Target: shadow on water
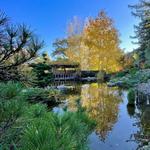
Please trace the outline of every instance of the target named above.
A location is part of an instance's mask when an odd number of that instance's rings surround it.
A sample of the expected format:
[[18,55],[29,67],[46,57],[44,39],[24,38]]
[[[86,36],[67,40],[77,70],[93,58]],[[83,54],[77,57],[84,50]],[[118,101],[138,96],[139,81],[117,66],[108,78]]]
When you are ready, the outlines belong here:
[[123,90],[114,87],[112,88],[106,86],[106,84],[90,83],[73,83],[71,82],[66,84],[61,85],[57,85],[58,88],[61,87],[61,89],[64,93],[66,99],[65,103],[59,105],[59,107],[55,107],[52,109],[56,112],[62,112],[64,109],[68,111],[77,111],[77,104],[76,106],[77,99],[80,99],[80,103],[81,107],[85,108],[86,112],[88,113],[89,117],[95,120],[97,124],[94,131],[89,137],[89,146],[91,150],[136,150],[141,143],[140,135],[145,135],[147,131],[150,126],[149,122],[150,118],[148,114],[150,114],[150,108],[144,109],[143,108],[131,107],[127,105],[128,101],[127,96],[127,92]]

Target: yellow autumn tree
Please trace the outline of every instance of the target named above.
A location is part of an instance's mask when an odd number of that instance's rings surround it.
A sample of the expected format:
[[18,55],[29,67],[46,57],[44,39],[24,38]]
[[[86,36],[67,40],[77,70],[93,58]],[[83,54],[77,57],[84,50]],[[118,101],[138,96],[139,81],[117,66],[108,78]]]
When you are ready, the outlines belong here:
[[97,17],[95,18],[91,18],[85,23],[81,23],[84,21],[80,21],[77,17],[74,17],[73,21],[70,22],[67,29],[67,38],[65,39],[56,41],[55,46],[57,47],[55,52],[54,53],[58,54],[65,55],[65,58],[69,59],[71,61],[80,63],[81,69],[82,70],[95,70],[104,71],[108,73],[113,72],[119,71],[120,70],[122,66],[119,62],[123,54],[120,48],[119,47],[120,42],[119,38],[118,33],[113,24],[113,21],[108,17],[107,16],[105,12],[101,11]]
[[79,18],[78,17],[74,17],[72,21],[68,24],[67,31],[67,41],[68,47],[66,51],[65,52],[67,58],[69,58],[69,60],[79,62],[77,63],[81,63],[81,50],[82,52],[81,48],[82,34],[83,29],[82,24]]
[[84,38],[83,33],[85,25],[85,21],[81,21],[78,17],[74,17],[72,21],[69,24],[67,30],[67,41],[68,47],[66,51],[65,52],[66,56],[69,60],[78,62],[80,64],[81,70],[89,70],[90,67],[89,66],[88,59],[89,61],[89,49],[85,44],[83,38]]
[[85,47],[88,47],[88,51],[89,56],[88,60],[89,64],[89,70],[102,70],[106,72],[113,72],[117,71],[121,69],[121,66],[119,62],[122,55],[123,54],[120,48],[119,47],[120,42],[119,38],[118,33],[113,24],[113,21],[108,17],[104,11],[101,11],[96,18],[90,18],[88,23],[87,24],[84,29],[83,35],[83,39]]
[[63,60],[69,59],[69,61],[78,62],[76,63],[81,63],[81,52],[82,50],[81,45],[82,37],[83,27],[81,22],[79,18],[78,17],[74,17],[72,21],[68,24],[67,29],[67,37],[62,39],[56,39],[54,43],[53,42],[53,46],[55,49],[52,54],[54,55],[52,56],[57,56],[57,58],[58,58],[65,59]]

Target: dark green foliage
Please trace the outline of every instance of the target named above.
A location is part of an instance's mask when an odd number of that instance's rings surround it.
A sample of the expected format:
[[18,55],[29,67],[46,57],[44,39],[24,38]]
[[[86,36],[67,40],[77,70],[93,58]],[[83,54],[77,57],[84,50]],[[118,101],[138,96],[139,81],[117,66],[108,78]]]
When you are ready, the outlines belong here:
[[55,57],[64,59],[66,58],[66,54],[65,53],[68,47],[68,43],[67,39],[56,39],[56,40],[53,44],[53,46],[55,49],[52,54],[54,55],[52,56],[57,56]]
[[50,102],[51,104],[55,104],[61,101],[59,101],[60,97],[60,92],[56,91],[58,90],[50,89],[34,88],[29,88],[25,90],[24,93],[25,98],[26,96],[27,101],[34,103],[40,102],[45,103]]
[[127,105],[127,110],[130,117],[134,117],[135,113],[135,106],[134,105],[130,106],[132,105]]
[[23,87],[24,86],[20,83],[10,82],[6,82],[8,83],[0,83],[0,92],[1,96],[0,99],[6,99],[4,100],[11,99],[18,97],[20,92],[22,91]]
[[22,85],[18,83],[8,82],[7,84],[1,83],[0,86],[0,96],[1,94],[0,101],[0,122],[6,121],[6,122],[10,120],[13,120],[13,118],[17,118],[21,112],[22,110],[21,111],[21,106],[22,106],[24,102],[21,100],[23,99],[23,95],[21,95],[21,90],[22,92],[23,87]]
[[138,70],[138,68],[132,68],[130,69],[129,70],[129,74],[132,76],[134,76]]
[[119,72],[115,74],[116,79],[118,77],[122,77],[126,75],[126,71],[121,71],[123,72]]
[[8,82],[7,84],[1,83],[0,86],[0,96],[1,94],[0,101],[0,143],[2,143],[3,147],[7,147],[9,145],[13,143],[13,141],[17,141],[19,137],[18,136],[20,132],[20,128],[18,128],[14,129],[14,123],[15,125],[18,121],[18,118],[24,113],[24,109],[26,106],[27,105],[23,98],[25,97],[21,94],[21,92],[23,89],[23,85],[19,83]]
[[87,122],[88,118],[83,112],[82,114],[76,113],[71,113],[67,112],[69,113],[60,114],[56,114],[50,113],[39,119],[34,119],[36,120],[32,121],[24,132],[22,141],[23,145],[23,150],[27,149],[30,150],[37,150],[35,149],[46,150],[50,149],[53,150],[69,150],[74,149],[83,150],[87,149],[87,137],[89,133],[93,126],[92,122],[89,126],[90,121]]
[[[46,107],[42,105],[40,106],[33,105],[33,109],[28,103],[28,101],[30,101],[29,95],[33,98],[32,96],[33,96],[36,90],[36,92],[37,97],[39,93],[40,97],[41,96],[45,95],[43,93],[47,93],[48,94],[44,96],[46,97],[47,96],[51,97],[58,92],[49,90],[49,92],[43,89],[43,90],[38,89],[41,92],[37,92],[37,90],[32,89],[33,95],[29,94],[30,92],[28,94],[28,89],[21,84],[19,83],[9,82],[7,83],[1,83],[0,86],[0,96],[1,94],[0,101],[0,143],[2,143],[3,147],[7,147],[14,142],[14,143],[18,143],[21,133],[28,121],[30,122],[30,118],[32,119],[33,117],[30,112],[36,117],[39,117],[42,112],[42,107]],[[45,111],[46,113],[46,108]],[[34,110],[34,114],[33,112]]]
[[150,69],[150,63],[148,62],[147,64],[146,62],[144,68],[146,69]]
[[35,118],[40,118],[46,115],[46,114],[48,110],[47,111],[47,106],[43,104],[42,105],[40,104],[36,104],[32,105],[28,105],[30,106],[25,108],[25,113],[24,111],[23,117],[27,119],[28,120]]
[[36,74],[37,80],[36,79],[35,84],[39,86],[39,87],[43,87],[48,86],[53,79],[53,75],[51,70],[51,66],[49,64],[43,63],[39,63],[35,64],[33,64],[29,65],[33,68],[33,72],[37,73]]
[[31,104],[27,102],[30,101],[30,98],[34,98],[39,95],[45,99],[49,96],[57,95],[57,91],[53,90],[46,90],[45,95],[43,94],[44,90],[36,88],[36,89],[33,88],[28,90],[25,87],[18,83],[10,82],[6,84],[0,83],[0,95],[4,94],[0,99],[0,142],[3,149],[9,150],[10,148],[14,149],[27,150],[50,150],[48,149],[55,150],[72,150],[70,149],[86,150],[88,149],[87,144],[87,138],[90,132],[94,128],[95,123],[88,118],[83,109],[79,108],[79,110],[73,113],[69,112],[64,112],[61,114],[56,114],[52,112],[48,112],[47,106],[40,103],[38,104]]
[[135,10],[132,12],[134,16],[139,17],[140,21],[140,22],[136,27],[135,25],[136,32],[135,30],[136,36],[135,38],[139,39],[138,40],[138,42],[140,46],[138,49],[139,57],[139,61],[140,67],[143,67],[143,64],[145,64],[147,58],[146,57],[146,51],[149,51],[150,53],[150,44],[149,46],[150,40],[150,4],[149,0],[140,0],[140,1],[137,5],[131,6],[130,7]]
[[[23,104],[25,105],[18,105],[18,107],[20,107],[21,112],[19,112],[19,114],[16,118],[10,125],[10,126],[5,129],[6,130],[2,132],[0,138],[0,142],[3,146],[5,150],[6,149],[12,144],[15,143],[14,145],[18,146],[16,147],[21,147],[21,142],[20,142],[22,138],[22,134],[25,129],[31,121],[32,121],[36,118],[37,119],[42,117],[46,114],[47,110],[45,105],[36,104],[34,105],[29,105],[26,103]],[[10,104],[10,107],[12,107],[14,106]]]
[[128,105],[134,106],[135,104],[135,90],[134,89],[130,89],[128,93]]
[[145,52],[146,56],[146,64],[149,69],[150,67],[150,41],[147,47]]

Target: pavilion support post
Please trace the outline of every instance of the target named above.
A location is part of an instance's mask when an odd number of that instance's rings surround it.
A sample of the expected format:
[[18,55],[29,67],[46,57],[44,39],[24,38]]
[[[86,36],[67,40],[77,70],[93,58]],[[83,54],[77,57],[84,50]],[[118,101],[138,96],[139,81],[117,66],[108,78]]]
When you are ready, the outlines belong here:
[[150,105],[149,99],[149,95],[147,95],[146,98],[146,104],[149,105]]

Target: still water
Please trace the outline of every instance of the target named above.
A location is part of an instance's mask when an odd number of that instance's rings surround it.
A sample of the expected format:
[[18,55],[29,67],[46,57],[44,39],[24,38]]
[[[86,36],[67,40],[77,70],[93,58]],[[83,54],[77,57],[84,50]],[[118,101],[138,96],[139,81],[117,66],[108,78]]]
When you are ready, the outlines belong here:
[[115,87],[116,88],[110,88],[105,85],[106,84],[90,83],[92,84],[76,84],[64,86],[68,88],[67,89],[62,86],[59,86],[62,88],[60,89],[64,91],[66,101],[58,107],[54,107],[54,111],[63,111],[63,109],[65,109],[69,111],[76,111],[77,109],[77,104],[76,106],[77,99],[80,100],[80,105],[85,108],[86,112],[88,113],[89,117],[95,120],[97,125],[96,125],[95,129],[89,136],[89,144],[90,150],[136,150],[140,143],[136,138],[143,130],[142,131],[140,124],[139,126],[140,119],[140,115],[139,115],[141,111],[136,107],[128,107],[127,104],[128,101],[127,96],[127,91],[121,90]]

